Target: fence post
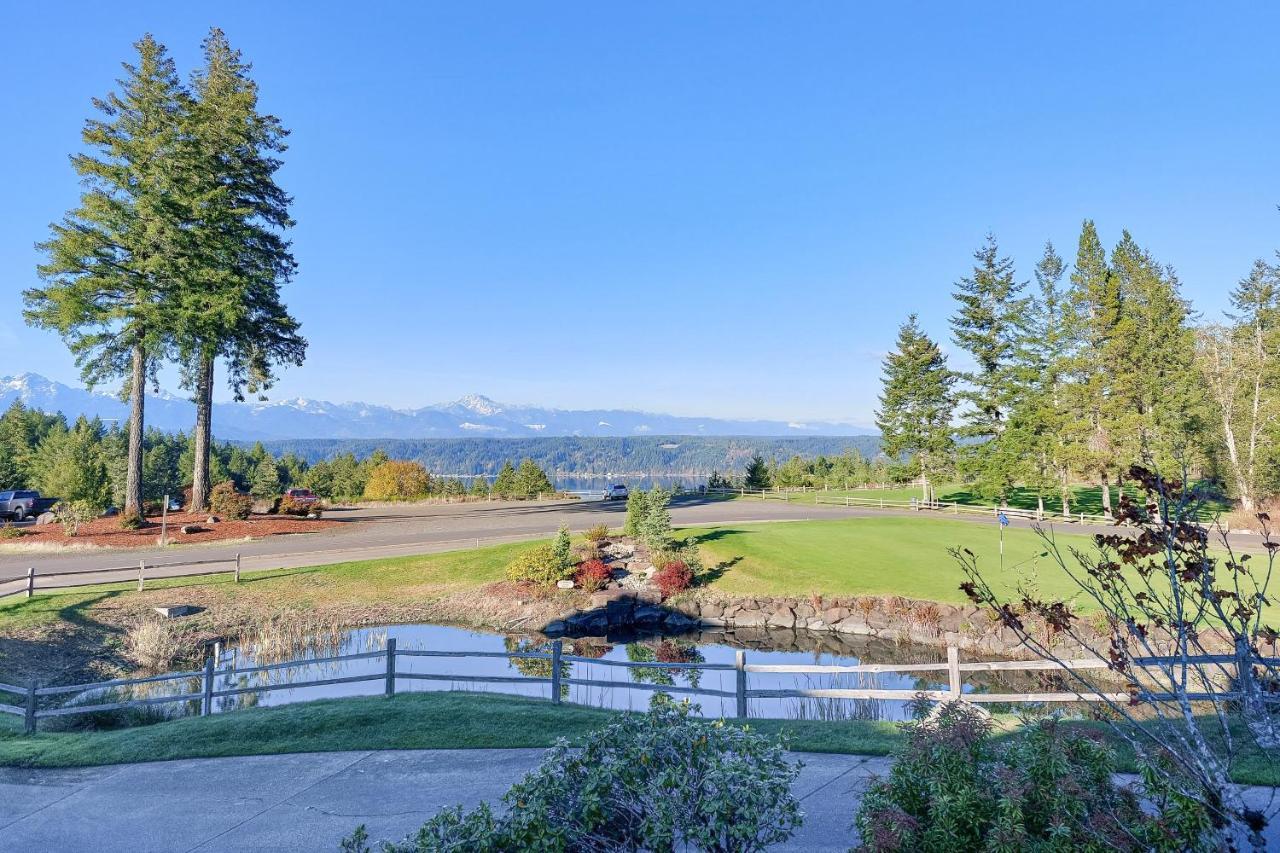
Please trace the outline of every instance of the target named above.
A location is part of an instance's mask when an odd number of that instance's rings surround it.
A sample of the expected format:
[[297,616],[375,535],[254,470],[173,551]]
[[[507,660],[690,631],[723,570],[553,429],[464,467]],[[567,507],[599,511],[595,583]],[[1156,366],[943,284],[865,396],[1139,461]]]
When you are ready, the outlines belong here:
[[561,670],[562,640],[558,639],[553,642],[552,653],[551,696],[551,700],[555,705],[561,702],[560,690],[561,682]]
[[29,599],[33,596],[35,584],[35,574],[36,570],[34,566],[27,569],[27,578],[26,593],[25,597]]
[[37,727],[37,681],[33,679],[29,681],[26,695],[26,699],[24,721],[24,733],[27,735],[35,734]]
[[144,585],[144,579],[145,561],[141,560],[139,561],[138,590],[139,592],[143,591]]
[[958,648],[950,644],[947,649],[947,660],[949,684],[949,692],[951,701],[956,701],[960,700],[962,694],[961,673],[959,667],[959,663]]
[[235,553],[235,559],[234,582],[238,584],[241,578],[241,557],[240,553]]
[[202,716],[212,715],[213,707],[214,677],[215,656],[216,652],[207,656],[204,667],[203,682],[203,698],[201,712]]
[[736,698],[736,717],[745,719],[748,715],[746,689],[747,673],[745,667],[745,650],[737,650],[735,654],[735,668],[736,684],[735,688]]
[[393,637],[388,637],[386,641],[386,668],[385,695],[389,697],[395,695],[396,668],[396,639]]

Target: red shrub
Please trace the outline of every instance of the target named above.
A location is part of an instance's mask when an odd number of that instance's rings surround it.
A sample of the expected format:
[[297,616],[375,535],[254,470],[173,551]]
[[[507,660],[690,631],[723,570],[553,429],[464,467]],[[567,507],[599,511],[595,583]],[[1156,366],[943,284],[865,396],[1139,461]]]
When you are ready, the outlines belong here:
[[676,594],[688,588],[692,584],[693,573],[684,562],[676,560],[665,564],[653,577],[653,581],[662,593],[664,599]]
[[574,574],[574,582],[579,588],[592,593],[604,586],[611,579],[611,571],[600,559],[591,559],[580,564]]

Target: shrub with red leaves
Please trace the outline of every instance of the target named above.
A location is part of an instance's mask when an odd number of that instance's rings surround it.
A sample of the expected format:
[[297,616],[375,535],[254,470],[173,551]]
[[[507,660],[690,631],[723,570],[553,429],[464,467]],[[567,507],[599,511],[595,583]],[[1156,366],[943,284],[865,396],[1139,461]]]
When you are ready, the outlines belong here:
[[600,559],[591,559],[580,564],[574,574],[574,582],[579,588],[592,593],[604,586],[611,579],[611,571]]
[[692,570],[683,562],[678,560],[666,563],[653,577],[653,581],[660,591],[664,599],[672,596],[686,589],[692,584],[693,578]]

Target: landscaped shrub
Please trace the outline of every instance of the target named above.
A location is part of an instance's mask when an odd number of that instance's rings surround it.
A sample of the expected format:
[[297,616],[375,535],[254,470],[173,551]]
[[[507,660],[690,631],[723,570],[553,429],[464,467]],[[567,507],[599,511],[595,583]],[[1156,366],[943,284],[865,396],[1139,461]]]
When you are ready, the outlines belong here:
[[282,497],[276,511],[278,514],[302,517],[315,514],[318,518],[322,510],[321,504],[315,502],[309,503],[298,501],[286,495]]
[[[388,853],[414,853],[425,850],[472,851],[562,851],[653,850],[759,851],[789,839],[802,820],[799,803],[790,791],[800,766],[789,763],[781,745],[750,729],[691,717],[688,706],[667,703],[646,714],[631,715],[585,736],[580,749],[562,742],[548,753],[541,766],[512,787],[504,797],[508,811],[499,817],[484,805],[471,813],[448,808],[426,823],[416,835],[380,848]],[[362,827],[342,844],[344,852],[367,853],[367,835]]]
[[599,560],[603,558],[603,552],[595,544],[588,542],[575,547],[574,552],[574,562],[580,563],[592,560]]
[[209,507],[214,514],[224,518],[244,520],[248,518],[252,509],[253,501],[251,496],[238,492],[231,481],[227,481],[214,486],[209,497]]
[[598,524],[588,529],[584,535],[589,542],[598,543],[608,538],[609,534],[609,527],[605,524]]
[[691,585],[693,580],[693,574],[686,564],[680,561],[674,561],[666,564],[653,575],[653,583],[658,587],[664,599],[683,591]]
[[62,527],[65,534],[69,537],[77,536],[80,527],[97,517],[98,513],[97,509],[85,501],[64,501],[58,503],[52,510],[57,521]]
[[595,559],[586,561],[579,565],[574,574],[574,581],[577,586],[587,592],[593,592],[604,586],[611,579],[611,571],[601,560]]
[[119,529],[128,530],[137,530],[142,528],[147,525],[144,518],[139,512],[127,512],[121,514],[118,521]]
[[26,531],[7,521],[0,524],[0,540],[9,540],[21,538],[25,535]]
[[566,525],[561,525],[553,545],[553,550],[561,568],[567,571],[574,566],[571,535],[569,529]]
[[1066,729],[1054,718],[1028,722],[1003,745],[992,739],[990,723],[973,708],[959,703],[945,706],[934,719],[904,725],[907,739],[888,775],[869,786],[855,818],[865,851],[956,850],[1203,850],[1208,828],[1206,817],[1189,799],[1167,791],[1147,791],[1157,813],[1145,814],[1134,791],[1114,784],[1115,759],[1111,749],[1099,738]]
[[553,547],[549,545],[541,545],[518,553],[508,565],[506,571],[507,579],[515,581],[527,581],[543,586],[554,586],[558,581],[567,579],[573,575],[572,566],[566,567]]

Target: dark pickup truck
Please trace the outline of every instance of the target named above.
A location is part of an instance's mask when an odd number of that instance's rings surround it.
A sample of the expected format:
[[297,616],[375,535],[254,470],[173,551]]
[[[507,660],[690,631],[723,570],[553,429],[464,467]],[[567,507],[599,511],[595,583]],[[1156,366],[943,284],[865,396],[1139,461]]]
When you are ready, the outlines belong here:
[[0,518],[9,518],[15,521],[22,521],[27,518],[34,517],[50,509],[59,501],[55,498],[43,498],[37,490],[11,490],[9,491],[0,491]]

